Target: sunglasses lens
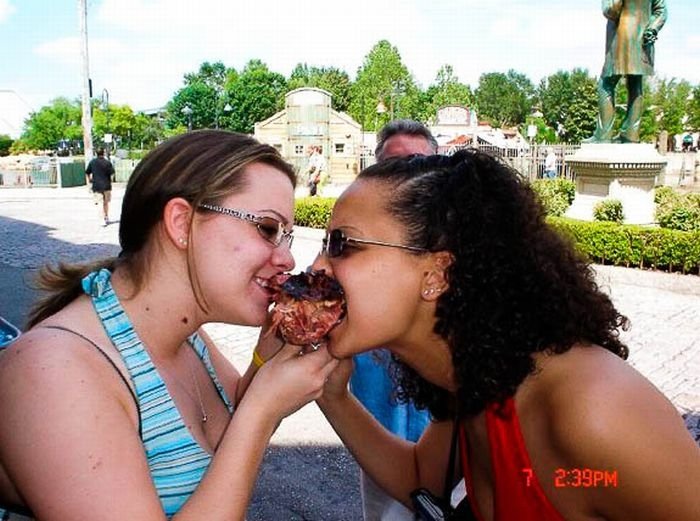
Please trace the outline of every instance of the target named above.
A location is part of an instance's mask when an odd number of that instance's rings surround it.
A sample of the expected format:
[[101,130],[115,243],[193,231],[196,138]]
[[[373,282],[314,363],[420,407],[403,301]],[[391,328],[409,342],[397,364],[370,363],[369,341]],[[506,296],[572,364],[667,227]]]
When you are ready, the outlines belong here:
[[327,241],[328,241],[327,252],[329,257],[336,257],[342,254],[344,247],[344,236],[341,230],[336,229],[330,232]]
[[257,228],[261,236],[266,240],[275,245],[279,245],[282,239],[284,232],[282,223],[270,217],[262,217],[257,224]]

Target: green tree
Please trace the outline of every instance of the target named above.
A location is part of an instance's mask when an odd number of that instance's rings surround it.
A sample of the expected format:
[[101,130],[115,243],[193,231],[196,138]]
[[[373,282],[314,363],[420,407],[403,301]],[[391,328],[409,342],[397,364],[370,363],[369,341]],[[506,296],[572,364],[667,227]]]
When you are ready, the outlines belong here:
[[570,71],[560,71],[542,80],[537,90],[537,97],[545,120],[550,128],[555,130],[558,140],[569,142],[578,142],[594,133],[598,111],[597,96],[597,87],[595,78],[590,77],[587,70],[577,68]]
[[479,84],[475,94],[477,107],[479,115],[488,120],[494,127],[506,127],[522,124],[530,113],[532,108],[535,91],[533,84],[525,75],[511,69],[506,74],[495,72],[482,74],[479,80]]
[[[661,131],[667,131],[670,136],[683,133],[690,126],[693,107],[692,86],[685,80],[678,81],[674,78],[670,80],[664,79],[654,79],[647,81],[645,77],[644,94],[644,111],[640,127],[640,136],[643,141],[654,142]],[[624,109],[627,98],[625,88],[620,90],[616,105],[617,112],[616,119],[616,125],[624,116]]]
[[688,102],[688,119],[687,124],[688,128],[696,131],[700,129],[700,84],[699,84],[693,88],[691,93],[692,97]]
[[346,72],[334,67],[321,67],[309,66],[304,63],[299,63],[293,70],[287,83],[287,87],[288,91],[303,87],[314,87],[324,89],[332,94],[332,106],[335,110],[342,111],[348,111],[350,100],[350,90],[351,82],[349,76]]
[[[351,98],[349,110],[350,114],[366,128],[376,130],[382,126],[391,118],[418,118],[424,110],[422,105],[423,99],[410,72],[402,62],[398,50],[386,40],[380,40],[365,57],[362,66],[358,69],[356,80],[351,87]],[[385,109],[385,113],[378,113],[377,108],[380,103]]]
[[473,108],[474,101],[474,97],[470,87],[468,85],[461,83],[455,74],[451,65],[445,64],[438,70],[434,84],[430,85],[425,93],[425,100],[424,102],[425,112],[422,119],[427,120],[435,118],[437,111],[442,107],[449,105],[458,105]]
[[287,83],[283,75],[269,70],[266,64],[257,59],[249,61],[239,75],[229,78],[222,102],[230,104],[231,110],[220,116],[220,126],[240,132],[249,133],[254,132],[254,124],[271,116],[284,107],[284,95],[287,90]]
[[[170,128],[174,128],[180,126],[187,128],[191,119],[192,129],[206,128],[215,126],[219,97],[215,88],[202,82],[194,82],[178,90],[173,98],[166,106],[166,125]],[[185,107],[192,111],[190,115],[187,115]]]
[[223,63],[219,61],[212,63],[205,61],[200,66],[199,70],[194,73],[185,73],[184,80],[185,85],[192,85],[196,83],[202,83],[211,87],[220,92],[224,90],[228,78],[231,74],[235,74],[235,70],[227,68]]
[[66,98],[57,98],[48,105],[43,107],[37,112],[32,112],[26,121],[21,140],[31,149],[38,150],[54,150],[61,139],[76,140],[82,140],[81,111],[80,101],[71,101]]
[[14,141],[9,135],[0,134],[0,157],[9,155],[12,146]]

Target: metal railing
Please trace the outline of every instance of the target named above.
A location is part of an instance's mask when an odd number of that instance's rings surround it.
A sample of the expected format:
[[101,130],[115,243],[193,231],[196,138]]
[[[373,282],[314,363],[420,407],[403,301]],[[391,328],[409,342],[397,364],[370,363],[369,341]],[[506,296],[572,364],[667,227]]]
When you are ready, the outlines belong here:
[[[556,165],[557,177],[573,180],[575,175],[565,160],[572,155],[580,148],[580,144],[563,144],[543,145],[533,144],[527,148],[503,147],[481,143],[474,147],[504,160],[524,177],[530,180],[538,179],[543,177],[545,160],[549,149],[552,149],[556,157]],[[458,146],[442,147],[438,152],[450,155],[458,150],[472,147],[472,145],[456,145]]]

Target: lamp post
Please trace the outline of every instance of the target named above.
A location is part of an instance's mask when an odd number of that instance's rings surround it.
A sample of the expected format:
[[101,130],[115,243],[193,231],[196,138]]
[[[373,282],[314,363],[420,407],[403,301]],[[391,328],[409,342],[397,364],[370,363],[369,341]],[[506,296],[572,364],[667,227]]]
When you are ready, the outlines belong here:
[[[222,110],[223,110],[224,114],[227,114],[232,111],[232,106],[228,103],[226,103]],[[219,126],[220,112],[217,112],[215,126],[216,129],[219,129]]]
[[386,113],[387,109],[382,100],[380,100],[377,105],[376,107],[375,128],[375,133],[378,129],[378,117],[383,114]]
[[192,132],[192,117],[193,111],[190,107],[189,105],[185,105],[181,110],[181,113],[185,115],[188,119],[188,132]]

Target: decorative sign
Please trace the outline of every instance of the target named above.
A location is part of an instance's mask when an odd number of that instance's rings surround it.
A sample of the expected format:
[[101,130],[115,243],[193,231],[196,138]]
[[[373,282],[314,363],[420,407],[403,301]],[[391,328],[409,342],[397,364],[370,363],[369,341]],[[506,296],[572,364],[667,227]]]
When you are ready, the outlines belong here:
[[447,106],[438,110],[437,115],[437,125],[469,125],[470,121],[470,112],[467,108],[458,106]]

